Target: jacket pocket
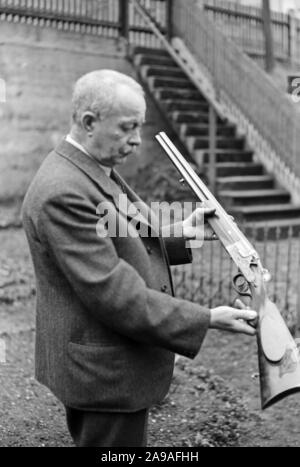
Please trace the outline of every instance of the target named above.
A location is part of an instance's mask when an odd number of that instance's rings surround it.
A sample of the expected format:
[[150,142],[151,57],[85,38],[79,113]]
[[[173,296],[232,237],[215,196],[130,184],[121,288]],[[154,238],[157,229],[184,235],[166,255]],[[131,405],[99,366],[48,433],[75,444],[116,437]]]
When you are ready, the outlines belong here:
[[68,346],[67,378],[66,397],[70,402],[70,405],[78,408],[89,409],[93,409],[100,408],[106,410],[117,410],[124,404],[124,400],[128,398],[128,393],[124,392],[124,381],[126,378],[126,365],[123,356],[124,351],[121,346],[112,345],[108,343],[99,344],[85,344],[70,342]]
[[66,379],[64,403],[72,407],[84,410],[119,411],[127,412],[140,410],[160,401],[168,390],[172,374],[174,356],[169,352],[147,346],[132,343],[131,345],[112,345],[108,343],[87,345],[73,342],[69,342],[67,352]]

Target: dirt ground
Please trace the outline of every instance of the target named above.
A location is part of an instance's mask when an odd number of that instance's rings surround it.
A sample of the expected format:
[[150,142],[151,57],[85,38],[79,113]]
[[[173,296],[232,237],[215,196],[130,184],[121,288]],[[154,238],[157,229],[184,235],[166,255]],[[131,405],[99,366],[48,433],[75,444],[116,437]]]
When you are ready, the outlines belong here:
[[[149,446],[192,446],[300,446],[300,394],[291,396],[263,413],[260,409],[259,382],[254,376],[257,371],[256,343],[253,339],[233,336],[225,333],[209,332],[202,350],[195,360],[180,358],[177,362],[170,392],[162,404],[153,408],[150,418]],[[0,446],[32,446],[36,447],[49,446],[72,446],[72,442],[67,431],[64,418],[64,409],[48,390],[37,383],[34,378],[34,310],[35,294],[33,273],[25,236],[21,229],[12,228],[0,231],[0,320],[1,338],[6,343],[6,363],[0,364]]]

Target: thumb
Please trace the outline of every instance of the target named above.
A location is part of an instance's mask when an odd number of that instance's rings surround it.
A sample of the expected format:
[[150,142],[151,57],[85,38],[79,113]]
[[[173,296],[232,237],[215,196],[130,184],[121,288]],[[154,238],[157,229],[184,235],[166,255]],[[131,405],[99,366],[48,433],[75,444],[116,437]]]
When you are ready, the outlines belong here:
[[243,301],[239,298],[237,298],[234,302],[234,307],[240,309],[248,310],[249,308],[249,307],[246,302],[247,301],[243,298],[245,301]]

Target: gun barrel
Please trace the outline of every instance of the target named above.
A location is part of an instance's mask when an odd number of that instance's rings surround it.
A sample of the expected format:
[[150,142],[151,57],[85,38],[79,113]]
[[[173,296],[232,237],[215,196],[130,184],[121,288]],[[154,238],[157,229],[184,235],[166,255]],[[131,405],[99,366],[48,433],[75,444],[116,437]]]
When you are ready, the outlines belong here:
[[214,216],[208,220],[209,223],[224,247],[243,274],[249,283],[254,281],[254,276],[249,264],[254,263],[262,270],[263,270],[258,253],[238,227],[237,225],[227,213],[207,187],[185,159],[180,152],[164,132],[161,132],[155,137],[164,150],[171,161],[198,199],[202,202],[205,207],[213,208],[216,212]]
[[267,272],[262,266],[258,254],[249,241],[219,203],[210,191],[164,132],[155,135],[157,140],[183,178],[201,202],[207,207],[214,208],[217,212],[209,221],[210,225],[218,236],[221,242],[249,284],[251,292],[253,309],[258,310],[257,338],[260,374],[261,402],[263,409],[269,406],[290,394],[300,391],[300,361],[299,354],[296,344],[291,335],[275,304],[270,301],[267,295],[264,278]]

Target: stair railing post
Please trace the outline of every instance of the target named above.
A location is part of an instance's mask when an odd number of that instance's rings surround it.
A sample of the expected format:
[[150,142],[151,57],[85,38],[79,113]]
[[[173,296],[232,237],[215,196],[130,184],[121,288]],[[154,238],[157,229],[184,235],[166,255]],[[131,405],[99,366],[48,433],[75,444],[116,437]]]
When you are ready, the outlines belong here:
[[289,27],[288,28],[289,32],[288,43],[288,51],[289,59],[290,63],[293,63],[296,57],[297,51],[297,28],[298,24],[297,23],[297,19],[294,12],[290,10],[288,18],[288,23]]
[[167,12],[166,19],[167,17],[166,32],[167,40],[169,41],[172,39],[173,35],[173,0],[166,0],[166,6]]
[[216,146],[217,120],[216,111],[211,104],[209,107],[209,172],[209,182],[210,188],[213,194],[216,194]]
[[129,39],[129,0],[119,0],[119,15],[120,33],[120,37],[126,40],[127,42]]

